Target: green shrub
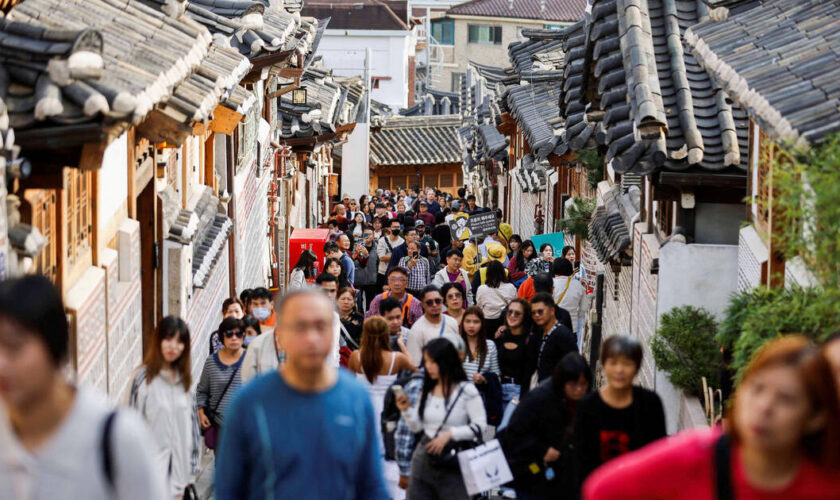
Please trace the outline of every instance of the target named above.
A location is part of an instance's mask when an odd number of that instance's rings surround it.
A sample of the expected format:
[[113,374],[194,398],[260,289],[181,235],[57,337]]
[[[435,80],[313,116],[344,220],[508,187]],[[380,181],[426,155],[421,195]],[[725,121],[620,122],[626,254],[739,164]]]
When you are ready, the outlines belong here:
[[558,231],[562,231],[566,234],[575,236],[580,241],[588,239],[589,224],[597,202],[596,198],[584,198],[575,196],[573,199],[573,205],[570,206],[567,213],[568,217],[563,219],[558,219],[557,224]]
[[[757,350],[767,341],[785,334],[800,333],[817,341],[822,340],[835,331],[840,330],[840,291],[833,289],[823,291],[813,288],[806,289],[795,287],[781,290],[764,290],[749,292],[753,300],[743,300],[744,293],[734,297],[727,311],[729,314],[722,324],[732,321],[733,326],[727,328],[736,328],[734,324],[740,324],[740,334],[732,345],[732,359],[731,368],[735,371],[737,380]],[[727,331],[726,336],[728,341],[731,334]]]
[[713,387],[718,387],[721,370],[723,365],[719,346],[715,338],[717,328],[713,315],[704,309],[690,306],[682,306],[673,309],[662,315],[659,328],[651,340],[651,347],[657,368],[667,372],[670,380],[677,387],[690,394],[703,398],[702,376]]
[[585,167],[587,174],[587,183],[594,189],[596,189],[599,182],[604,180],[604,158],[595,150],[582,150],[577,153],[578,159]]

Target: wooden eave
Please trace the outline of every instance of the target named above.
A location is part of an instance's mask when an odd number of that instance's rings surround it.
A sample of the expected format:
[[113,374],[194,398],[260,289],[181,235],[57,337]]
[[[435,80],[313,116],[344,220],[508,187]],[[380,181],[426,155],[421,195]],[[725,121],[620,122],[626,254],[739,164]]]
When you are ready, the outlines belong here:
[[245,116],[221,104],[218,104],[214,110],[213,115],[213,120],[208,124],[208,128],[210,131],[226,135],[232,134],[238,124]]
[[147,139],[153,143],[164,143],[179,146],[193,133],[193,127],[187,124],[182,123],[168,116],[164,113],[158,110],[152,110],[135,129],[137,137]]

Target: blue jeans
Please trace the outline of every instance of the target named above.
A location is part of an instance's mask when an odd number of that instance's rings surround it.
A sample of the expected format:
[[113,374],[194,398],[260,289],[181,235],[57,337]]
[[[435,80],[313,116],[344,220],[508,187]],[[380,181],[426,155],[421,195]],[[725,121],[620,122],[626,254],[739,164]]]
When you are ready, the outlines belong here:
[[504,408],[502,421],[497,430],[500,430],[507,426],[516,407],[516,405],[510,404],[513,399],[519,397],[520,393],[520,385],[518,384],[504,383],[506,384],[502,384],[502,390],[503,406]]

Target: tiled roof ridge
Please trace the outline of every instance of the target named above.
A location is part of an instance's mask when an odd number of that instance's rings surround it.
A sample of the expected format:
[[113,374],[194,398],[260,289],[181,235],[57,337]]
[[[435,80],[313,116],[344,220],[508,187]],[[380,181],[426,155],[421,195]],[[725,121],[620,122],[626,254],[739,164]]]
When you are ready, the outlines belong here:
[[459,4],[449,9],[446,14],[486,17],[495,17],[517,19],[533,19],[549,21],[570,22],[576,21],[583,15],[586,5],[586,0],[471,0]]
[[383,119],[374,120],[374,126],[384,129],[404,128],[413,127],[444,127],[461,124],[461,115],[457,114],[452,114],[448,115],[433,115],[403,116],[397,115]]

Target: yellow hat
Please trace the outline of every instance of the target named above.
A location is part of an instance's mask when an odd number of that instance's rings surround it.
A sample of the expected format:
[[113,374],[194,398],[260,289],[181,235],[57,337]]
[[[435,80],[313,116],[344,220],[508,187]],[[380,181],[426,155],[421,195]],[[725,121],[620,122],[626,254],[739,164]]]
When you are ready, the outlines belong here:
[[501,223],[499,226],[499,233],[504,237],[505,241],[509,241],[513,233],[513,229],[510,224],[505,223]]
[[496,260],[500,262],[504,263],[506,256],[506,252],[504,246],[500,244],[495,242],[491,242],[486,245],[487,257],[484,262],[489,262],[489,260]]

